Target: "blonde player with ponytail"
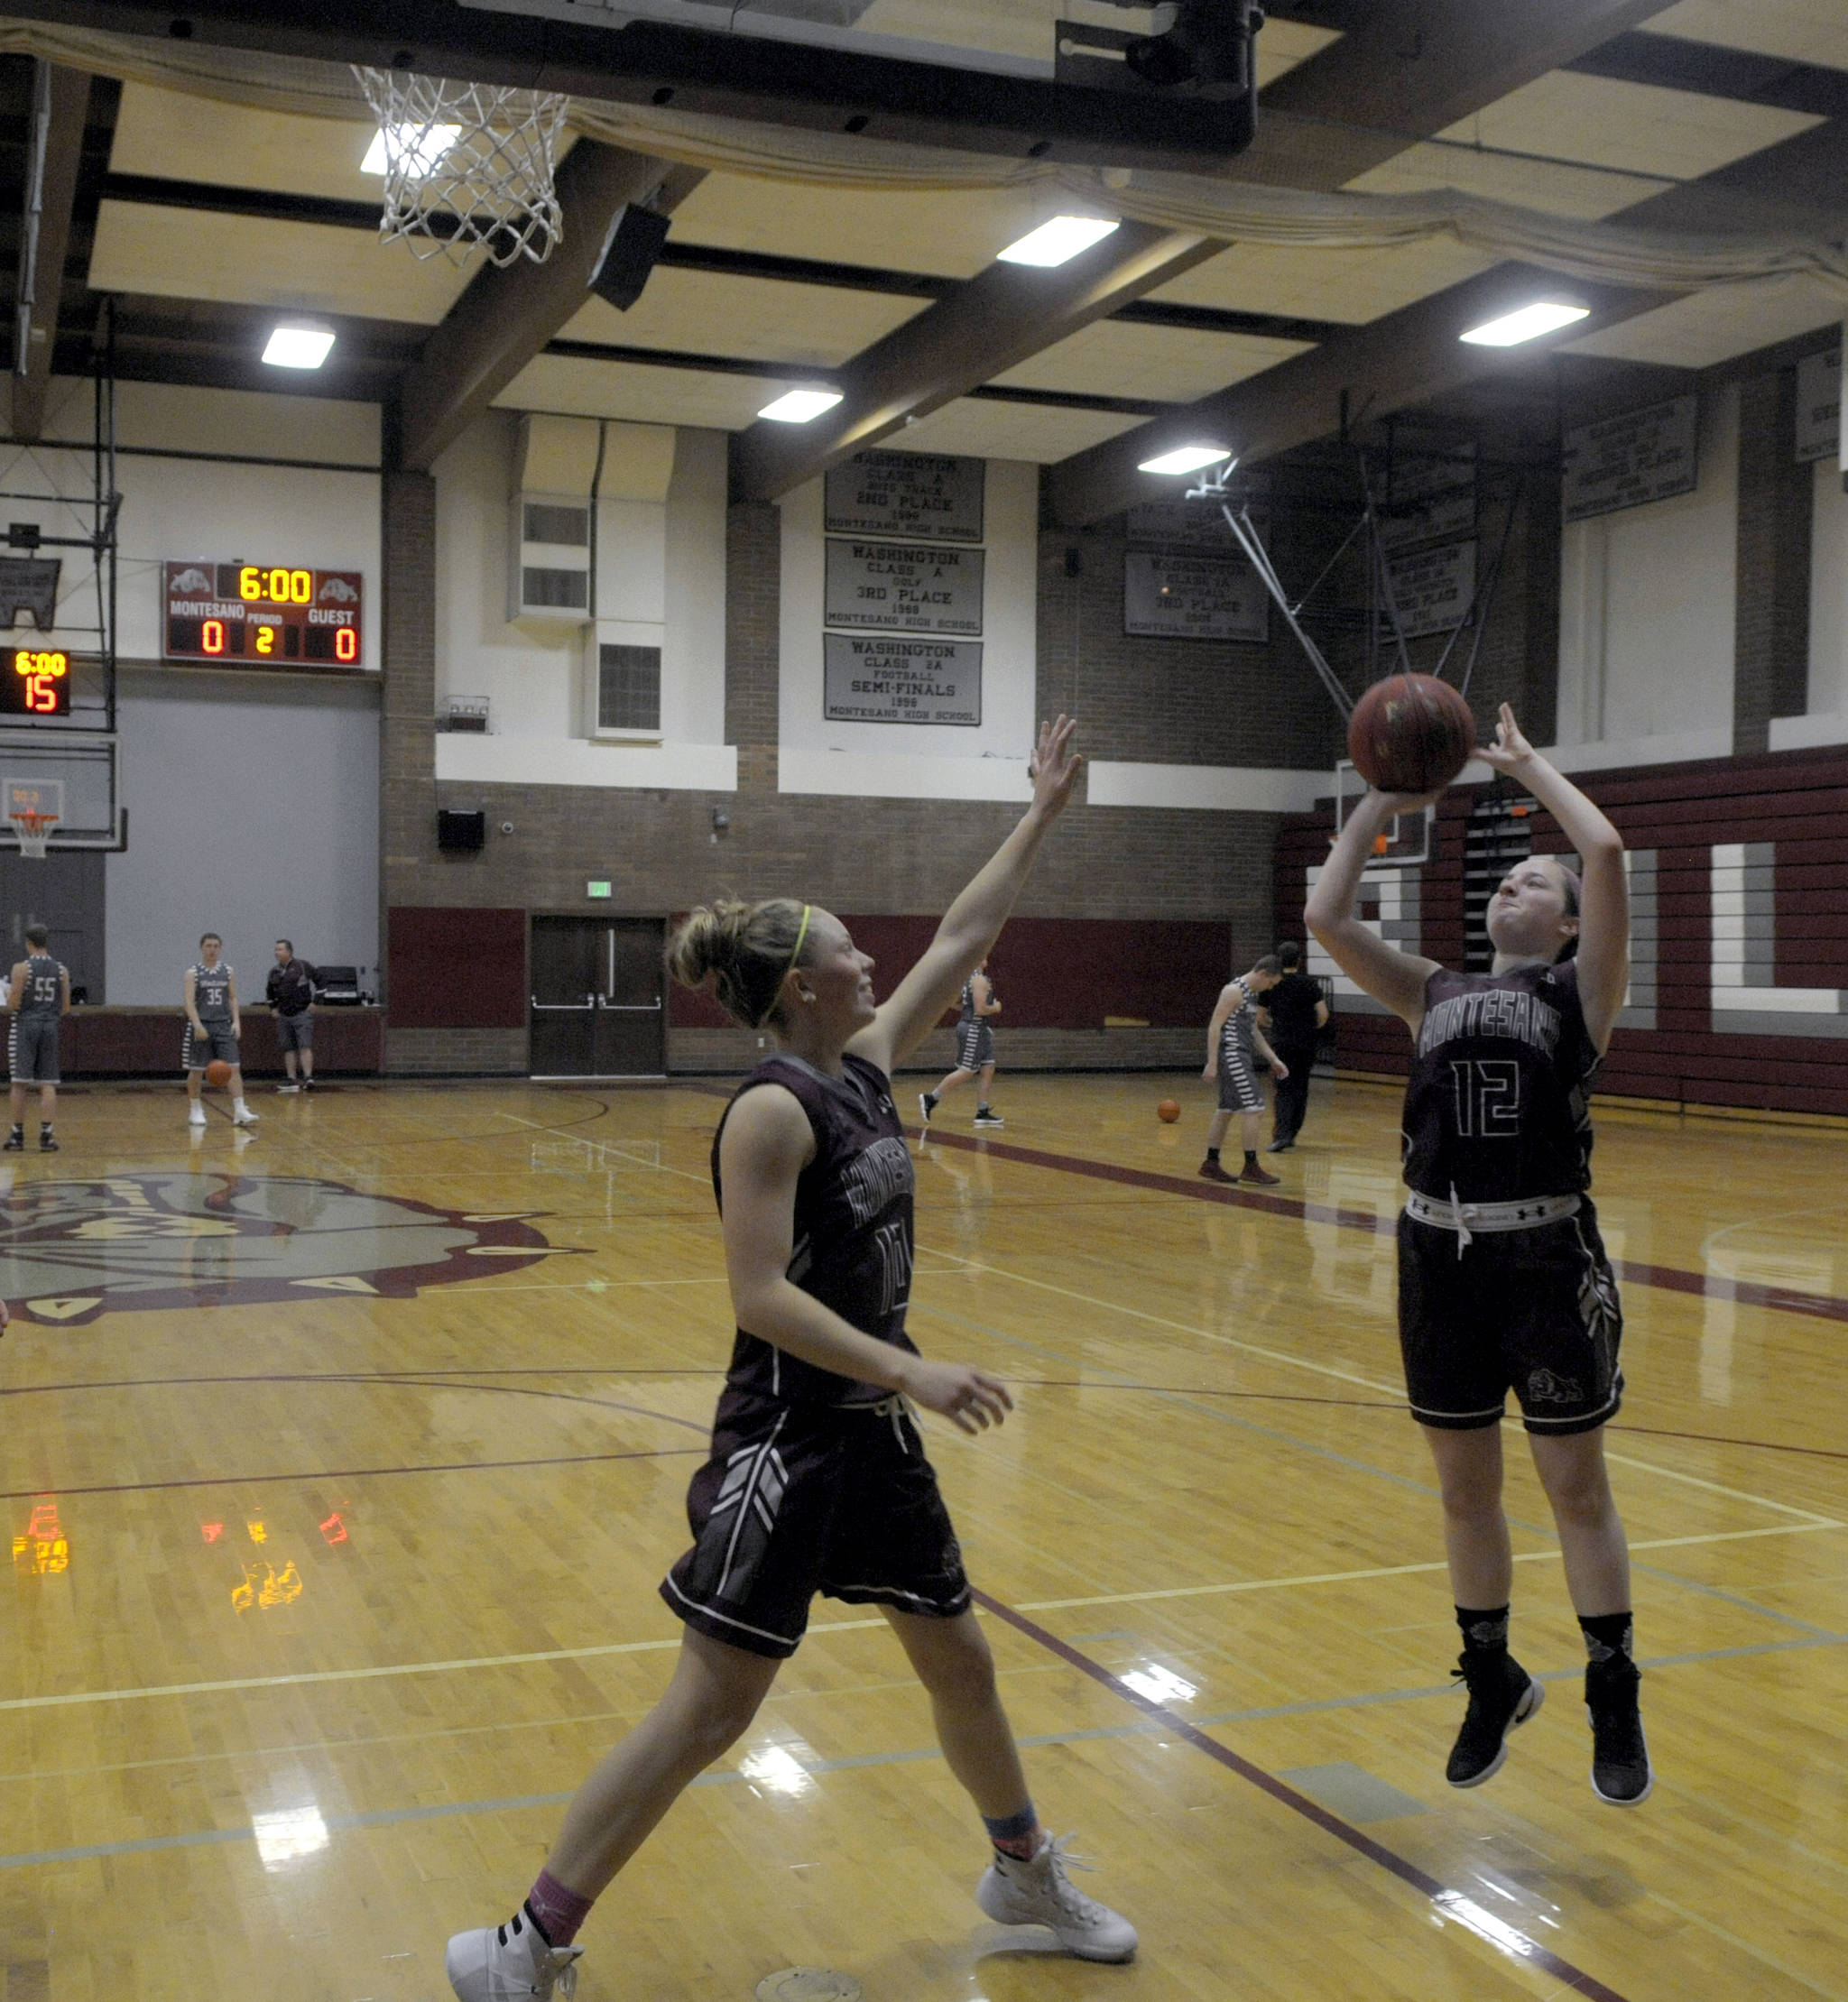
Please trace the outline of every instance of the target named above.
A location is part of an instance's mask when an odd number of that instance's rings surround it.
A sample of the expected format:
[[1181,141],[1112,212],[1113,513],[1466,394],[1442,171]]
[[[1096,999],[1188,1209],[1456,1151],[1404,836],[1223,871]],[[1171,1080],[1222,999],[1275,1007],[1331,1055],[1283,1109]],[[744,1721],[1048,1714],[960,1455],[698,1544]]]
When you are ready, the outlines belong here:
[[913,1255],[911,1157],[892,1096],[892,1070],[917,1047],[993,944],[1081,768],[1064,717],[1040,732],[1030,808],[944,917],[930,946],[881,1006],[873,999],[873,964],[831,912],[793,899],[717,903],[692,913],[670,948],[675,978],[710,990],[735,1022],[773,1032],[778,1048],[746,1078],[721,1120],[712,1155],[737,1333],[707,1460],[688,1497],[693,1544],[663,1581],[661,1595],[686,1627],[675,1676],[653,1711],[583,1784],[536,1884],[509,1921],[451,1939],[447,1970],[461,2002],[549,1996],[575,1977],[576,1935],[593,1904],[690,1782],[740,1738],[803,1634],[814,1594],[880,1607],[929,1694],[944,1757],[983,1818],[993,1847],[975,1896],[991,1920],[1049,1926],[1069,1951],[1089,1960],[1127,1960],[1138,1942],[1127,1920],[1076,1890],[1034,1811],[949,1519],[910,1407],[922,1405],[971,1435],[1003,1422],[1012,1402],[1004,1384],[978,1367],[921,1358],[904,1327]]

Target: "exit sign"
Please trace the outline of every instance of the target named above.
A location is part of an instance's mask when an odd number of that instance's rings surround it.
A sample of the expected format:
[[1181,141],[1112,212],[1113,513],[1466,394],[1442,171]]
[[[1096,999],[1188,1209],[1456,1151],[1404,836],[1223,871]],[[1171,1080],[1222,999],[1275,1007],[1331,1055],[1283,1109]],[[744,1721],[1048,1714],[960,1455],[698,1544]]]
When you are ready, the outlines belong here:
[[610,900],[613,894],[612,884],[610,881],[587,881],[587,897],[592,900]]

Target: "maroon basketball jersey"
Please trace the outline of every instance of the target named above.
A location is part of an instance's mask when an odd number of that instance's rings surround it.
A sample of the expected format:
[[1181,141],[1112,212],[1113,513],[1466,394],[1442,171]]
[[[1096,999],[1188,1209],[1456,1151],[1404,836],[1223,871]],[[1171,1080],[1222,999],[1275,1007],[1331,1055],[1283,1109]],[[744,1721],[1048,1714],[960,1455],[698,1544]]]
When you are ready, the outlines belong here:
[[[864,1333],[916,1354],[905,1329],[914,1247],[914,1171],[886,1075],[871,1061],[850,1053],[844,1057],[845,1077],[836,1080],[792,1055],[779,1053],[760,1063],[735,1093],[731,1105],[751,1089],[773,1083],[790,1091],[802,1105],[815,1137],[815,1157],[798,1179],[794,1213],[794,1249],[787,1278]],[[790,1403],[836,1405],[879,1402],[891,1392],[811,1365],[739,1328],[726,1380],[737,1389]],[[723,1117],[712,1148],[712,1184],[723,1212],[719,1148],[725,1122]]]
[[1497,1202],[1581,1192],[1590,1185],[1589,1086],[1600,1059],[1585,1026],[1573,962],[1519,966],[1502,973],[1465,974],[1440,968],[1428,978],[1403,1112],[1404,1177],[1411,1188],[1437,1201]]

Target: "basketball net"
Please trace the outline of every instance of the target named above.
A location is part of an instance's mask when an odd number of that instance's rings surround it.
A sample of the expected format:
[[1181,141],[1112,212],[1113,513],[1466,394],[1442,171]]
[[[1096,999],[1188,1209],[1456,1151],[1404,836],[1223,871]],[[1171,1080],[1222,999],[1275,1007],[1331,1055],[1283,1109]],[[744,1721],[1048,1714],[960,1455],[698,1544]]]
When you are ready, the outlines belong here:
[[559,93],[468,83],[354,65],[354,71],[379,123],[385,158],[385,191],[381,223],[382,242],[404,241],[420,261],[439,254],[459,267],[479,249],[494,265],[505,267],[522,256],[543,263],[562,235],[563,217],[553,183],[556,158],[568,99]]
[[29,859],[46,859],[51,832],[59,816],[34,811],[14,813],[9,817],[16,835],[21,856]]

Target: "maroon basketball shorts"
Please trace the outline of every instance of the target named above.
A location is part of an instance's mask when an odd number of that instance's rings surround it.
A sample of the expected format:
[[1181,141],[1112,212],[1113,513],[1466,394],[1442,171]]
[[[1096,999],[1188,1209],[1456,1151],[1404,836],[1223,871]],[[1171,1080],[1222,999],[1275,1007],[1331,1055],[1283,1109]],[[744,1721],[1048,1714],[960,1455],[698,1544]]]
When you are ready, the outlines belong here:
[[967,1610],[971,1596],[957,1540],[916,1427],[901,1398],[855,1407],[790,1406],[727,1390],[719,1402],[710,1457],[691,1480],[687,1509],[694,1543],[662,1582],[661,1595],[679,1619],[708,1637],[773,1659],[791,1656],[803,1637],[814,1595],[948,1619]]
[[1583,1197],[1577,1213],[1536,1229],[1475,1233],[1459,1255],[1457,1232],[1401,1214],[1398,1227],[1400,1331],[1412,1415],[1423,1425],[1453,1430],[1485,1427],[1500,1421],[1511,1388],[1519,1400],[1527,1429],[1534,1434],[1567,1435],[1595,1429],[1620,1409],[1623,1381],[1619,1361],[1622,1312],[1591,1200]]

